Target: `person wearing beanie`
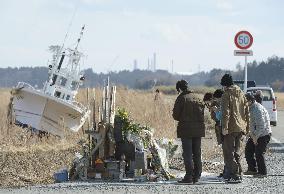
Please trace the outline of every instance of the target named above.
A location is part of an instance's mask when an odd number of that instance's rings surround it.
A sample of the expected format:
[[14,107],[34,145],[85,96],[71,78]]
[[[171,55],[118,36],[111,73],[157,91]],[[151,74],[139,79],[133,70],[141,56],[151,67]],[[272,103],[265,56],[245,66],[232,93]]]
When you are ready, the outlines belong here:
[[181,138],[183,151],[183,154],[182,154],[184,161],[186,173],[183,179],[178,182],[181,183],[194,183],[198,182],[202,172],[201,153],[201,137],[205,137],[205,131],[204,112],[205,106],[201,99],[193,92],[188,89],[188,83],[184,80],[177,81],[176,88],[179,94],[180,93],[175,102],[172,115],[174,120],[178,121],[177,132],[177,137]]
[[226,162],[226,167],[228,171],[229,175],[227,182],[230,183],[240,183],[242,179],[242,168],[240,163],[240,159],[241,151],[240,153],[241,141],[242,135],[249,133],[249,109],[246,98],[242,90],[236,85],[234,85],[232,77],[230,74],[225,74],[221,80],[221,84],[224,88],[224,93],[221,98],[222,118],[221,116],[222,133],[224,138],[223,143],[224,159]]
[[233,85],[234,85],[232,77],[230,74],[226,74],[222,77],[220,85],[221,83],[222,86],[229,87]]
[[259,177],[267,176],[267,170],[265,162],[265,157],[264,157],[268,143],[269,143],[272,131],[271,128],[269,115],[266,109],[259,103],[258,103],[253,95],[248,93],[246,96],[249,105],[250,111],[250,127],[249,138],[246,144],[245,151],[245,155],[248,166],[248,170],[244,174],[251,175],[255,175]]

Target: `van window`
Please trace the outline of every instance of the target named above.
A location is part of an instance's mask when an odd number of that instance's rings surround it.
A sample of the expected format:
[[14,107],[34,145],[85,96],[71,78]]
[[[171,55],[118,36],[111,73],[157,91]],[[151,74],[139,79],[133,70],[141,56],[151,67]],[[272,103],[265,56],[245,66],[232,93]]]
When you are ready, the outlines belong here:
[[[243,91],[244,89],[244,80],[235,80],[233,81],[235,85],[238,85]],[[255,87],[256,85],[255,81],[252,80],[248,80],[247,83],[247,88],[251,87]]]
[[271,90],[262,90],[263,97],[263,101],[272,101],[273,99],[271,92]]
[[[272,101],[273,99],[272,93],[271,90],[266,90],[262,89],[261,92],[262,90],[263,100],[264,101]],[[259,89],[255,90],[248,90],[248,92],[253,92],[251,93],[255,94],[257,90],[261,90]]]

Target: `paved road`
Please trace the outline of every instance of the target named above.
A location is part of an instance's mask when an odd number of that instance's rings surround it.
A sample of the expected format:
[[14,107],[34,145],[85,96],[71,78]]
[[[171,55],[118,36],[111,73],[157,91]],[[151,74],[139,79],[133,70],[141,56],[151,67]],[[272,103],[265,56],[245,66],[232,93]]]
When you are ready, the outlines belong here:
[[95,193],[164,193],[218,193],[283,193],[284,187],[284,160],[283,162],[284,154],[284,111],[279,111],[278,126],[273,128],[273,139],[270,145],[270,149],[267,154],[267,164],[269,176],[265,178],[244,177],[243,183],[237,184],[227,184],[216,178],[216,175],[208,174],[203,176],[201,182],[195,185],[178,185],[174,182],[170,182],[165,184],[157,183],[143,183],[139,184],[121,183],[69,183],[49,185],[15,189],[4,189],[0,190],[0,193],[13,193],[17,194],[36,193],[70,193],[74,194]]
[[276,140],[276,143],[283,143],[284,145],[284,111],[278,111],[278,118],[277,125],[276,127],[272,127],[273,137],[274,143]]

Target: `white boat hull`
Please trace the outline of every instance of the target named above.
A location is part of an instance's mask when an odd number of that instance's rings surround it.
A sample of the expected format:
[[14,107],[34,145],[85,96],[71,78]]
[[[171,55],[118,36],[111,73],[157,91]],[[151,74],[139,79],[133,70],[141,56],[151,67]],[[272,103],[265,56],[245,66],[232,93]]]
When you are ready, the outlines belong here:
[[46,95],[42,92],[34,89],[28,88],[23,88],[17,90],[13,96],[13,112],[16,122],[27,125],[38,130],[45,131],[57,136],[63,137],[65,130],[70,130],[76,133],[82,126],[86,120],[89,116],[90,112],[89,110],[82,110],[82,107],[76,106],[76,105],[62,100],[55,97]]

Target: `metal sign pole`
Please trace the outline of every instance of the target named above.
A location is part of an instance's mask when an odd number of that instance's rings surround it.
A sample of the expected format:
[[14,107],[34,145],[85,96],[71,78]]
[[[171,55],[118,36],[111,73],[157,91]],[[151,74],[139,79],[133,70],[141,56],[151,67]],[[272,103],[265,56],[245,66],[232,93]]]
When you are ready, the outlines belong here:
[[247,56],[245,56],[245,73],[244,86],[244,91],[246,94],[247,90]]
[[236,47],[242,50],[235,50],[234,53],[235,56],[245,56],[245,70],[244,83],[244,87],[243,89],[246,94],[247,90],[247,56],[252,56],[253,54],[252,50],[248,50],[246,49],[250,48],[253,42],[253,38],[251,34],[247,31],[239,31],[235,36],[234,40]]

